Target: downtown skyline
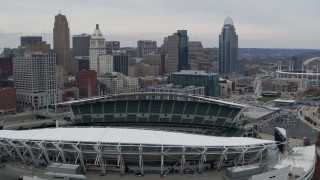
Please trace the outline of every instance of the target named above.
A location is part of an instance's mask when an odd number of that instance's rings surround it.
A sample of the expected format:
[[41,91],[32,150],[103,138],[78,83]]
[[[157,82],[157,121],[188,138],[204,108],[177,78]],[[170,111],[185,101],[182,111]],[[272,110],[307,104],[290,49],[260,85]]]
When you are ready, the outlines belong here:
[[[284,0],[280,2],[274,0],[255,3],[251,0],[233,1],[213,1],[205,0],[199,3],[193,1],[177,0],[172,2],[168,0],[160,1],[156,1],[138,0],[133,2],[124,0],[118,1],[107,1],[95,0],[89,4],[84,1],[72,1],[64,2],[59,0],[53,2],[32,0],[27,2],[14,0],[2,3],[3,10],[0,13],[1,17],[0,24],[0,47],[17,47],[20,43],[20,36],[39,35],[53,47],[53,36],[54,16],[60,12],[67,17],[70,29],[70,35],[77,35],[83,33],[91,34],[92,28],[95,24],[99,24],[107,41],[116,40],[121,42],[121,47],[136,47],[136,41],[143,39],[148,39],[157,41],[158,46],[163,43],[163,38],[173,33],[178,29],[188,29],[189,41],[201,41],[204,47],[219,47],[219,34],[225,18],[229,15],[233,20],[239,36],[239,47],[248,48],[304,48],[319,49],[320,35],[308,32],[320,32],[320,26],[316,23],[320,13],[316,8],[320,6],[320,2],[313,0],[306,2]],[[28,13],[25,13],[25,9],[28,9]]]

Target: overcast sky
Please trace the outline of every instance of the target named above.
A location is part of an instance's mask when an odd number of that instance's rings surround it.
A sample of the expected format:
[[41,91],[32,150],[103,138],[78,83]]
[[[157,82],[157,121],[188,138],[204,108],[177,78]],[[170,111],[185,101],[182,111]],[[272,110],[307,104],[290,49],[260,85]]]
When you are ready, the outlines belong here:
[[239,39],[239,47],[256,48],[307,48],[320,49],[320,0],[89,0],[2,0],[0,14],[0,47],[17,47],[20,43],[20,36],[33,35],[41,35],[52,45],[52,34],[54,23],[54,16],[60,12],[67,16],[71,35],[86,33],[92,34],[95,28],[95,24],[99,24],[102,32],[107,40],[120,40],[122,46],[136,47],[136,41],[142,39],[156,40],[159,47],[162,43],[164,37],[172,34],[179,29],[188,29],[189,41],[201,41],[204,47],[218,47],[218,37],[226,17],[230,16],[233,20]]

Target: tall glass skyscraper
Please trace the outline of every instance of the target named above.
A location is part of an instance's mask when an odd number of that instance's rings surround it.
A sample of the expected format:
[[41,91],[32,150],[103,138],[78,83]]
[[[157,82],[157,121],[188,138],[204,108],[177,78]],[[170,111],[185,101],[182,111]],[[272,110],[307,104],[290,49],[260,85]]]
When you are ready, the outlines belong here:
[[221,33],[219,36],[219,72],[220,76],[224,76],[228,74],[237,73],[238,71],[238,35],[236,34],[232,19],[228,16],[224,22],[224,25]]
[[188,70],[188,41],[187,30],[179,30],[178,29],[177,34],[179,37],[179,55],[178,70]]

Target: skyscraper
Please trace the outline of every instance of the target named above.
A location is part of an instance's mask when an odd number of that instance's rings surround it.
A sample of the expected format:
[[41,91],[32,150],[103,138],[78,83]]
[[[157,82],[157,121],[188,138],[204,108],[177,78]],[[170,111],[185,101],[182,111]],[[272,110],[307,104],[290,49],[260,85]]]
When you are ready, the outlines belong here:
[[179,37],[175,32],[172,36],[168,36],[167,41],[166,55],[165,64],[165,71],[168,73],[178,72],[179,53]]
[[32,43],[40,42],[42,41],[42,37],[40,36],[21,36],[20,38],[21,46],[25,47],[26,46],[29,44],[34,44]]
[[179,30],[178,29],[177,34],[179,37],[179,56],[178,69],[179,71],[183,70],[187,70],[189,69],[188,64],[188,41],[187,30]]
[[201,42],[199,41],[191,41],[189,42],[188,57],[188,62],[190,70],[198,70],[199,68],[199,64],[203,62],[204,58],[204,50]]
[[116,54],[114,55],[113,56],[113,71],[121,73],[127,76],[128,76],[129,57],[128,55]]
[[73,55],[74,57],[79,56],[89,56],[89,51],[91,35],[83,33],[84,34],[79,35],[75,35],[72,37],[73,49]]
[[114,51],[120,50],[120,41],[107,41],[105,42],[106,46],[106,53],[109,54],[113,54],[113,50]]
[[66,16],[59,13],[59,14],[55,16],[55,21],[53,30],[53,34],[54,52],[56,53],[57,65],[59,65],[63,66],[64,75],[65,75],[73,71],[70,49],[70,34],[68,24],[68,20],[67,22]]
[[106,50],[105,39],[99,28],[99,24],[96,24],[96,28],[94,31],[90,41],[89,56],[89,58],[90,70],[94,70],[96,71],[98,76],[104,75],[105,73],[112,72],[113,70],[113,56],[111,55],[106,55]]
[[219,70],[220,76],[223,76],[228,74],[237,73],[238,71],[238,36],[236,33],[233,23],[232,19],[229,17],[227,17],[224,22],[224,26],[223,26],[221,34],[219,36]]
[[177,72],[181,70],[185,70],[189,69],[188,64],[188,41],[187,30],[178,30],[176,34],[175,32],[172,36],[167,36],[169,37],[163,41],[167,44],[165,46],[165,50],[167,54],[166,55],[166,72],[170,73]]
[[140,40],[137,42],[138,56],[140,58],[142,58],[142,55],[145,54],[149,54],[154,53],[154,55],[157,51],[157,46],[156,41],[146,40]]

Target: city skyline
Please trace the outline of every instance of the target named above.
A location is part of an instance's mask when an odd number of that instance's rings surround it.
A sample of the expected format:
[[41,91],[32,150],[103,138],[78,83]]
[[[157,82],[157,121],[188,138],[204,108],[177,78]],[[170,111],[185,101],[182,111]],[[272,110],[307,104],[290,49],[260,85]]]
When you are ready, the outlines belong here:
[[[280,2],[273,0],[254,3],[250,0],[234,1],[215,1],[205,0],[200,3],[192,1],[179,0],[173,1],[166,0],[162,1],[156,1],[138,0],[133,2],[124,0],[120,1],[107,1],[95,0],[89,4],[84,1],[78,1],[75,4],[73,1],[63,2],[58,0],[53,2],[48,1],[42,2],[36,0],[32,0],[27,2],[21,1],[10,1],[1,3],[3,8],[0,13],[1,17],[0,23],[3,25],[0,29],[0,47],[18,47],[20,36],[35,35],[44,35],[43,39],[52,45],[52,31],[54,23],[54,17],[61,9],[61,14],[66,15],[69,22],[70,32],[70,36],[85,33],[91,33],[92,28],[95,24],[99,24],[103,30],[104,37],[109,41],[115,40],[121,42],[122,47],[136,47],[136,41],[146,39],[155,40],[159,46],[163,43],[163,38],[173,33],[178,29],[184,29],[188,30],[190,41],[201,41],[204,47],[218,47],[219,36],[221,25],[226,17],[230,16],[234,21],[237,31],[241,38],[239,40],[239,47],[258,48],[306,48],[319,49],[320,36],[310,33],[310,22],[317,22],[320,13],[316,8],[320,6],[320,2],[313,0],[307,2],[302,2],[285,0]],[[312,23],[312,31],[317,33],[320,29],[320,25]],[[28,9],[29,13],[25,13],[24,9]]]

